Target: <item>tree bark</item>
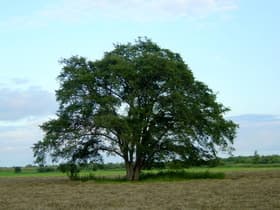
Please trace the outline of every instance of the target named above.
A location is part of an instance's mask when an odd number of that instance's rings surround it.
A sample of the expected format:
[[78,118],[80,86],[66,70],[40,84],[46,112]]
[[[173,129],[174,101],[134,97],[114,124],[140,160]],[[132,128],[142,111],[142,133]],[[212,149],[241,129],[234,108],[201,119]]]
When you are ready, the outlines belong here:
[[126,166],[126,176],[129,181],[135,181],[139,180],[140,176],[141,167],[138,165],[136,165],[132,163],[127,163],[125,164]]

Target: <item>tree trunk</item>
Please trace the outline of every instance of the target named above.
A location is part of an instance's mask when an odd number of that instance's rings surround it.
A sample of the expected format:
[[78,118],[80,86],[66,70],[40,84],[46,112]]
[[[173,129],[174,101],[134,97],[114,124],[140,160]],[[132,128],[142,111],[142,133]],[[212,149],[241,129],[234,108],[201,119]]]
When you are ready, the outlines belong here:
[[140,176],[141,167],[137,165],[135,165],[132,163],[126,163],[126,175],[127,179],[131,181],[135,181],[139,180]]

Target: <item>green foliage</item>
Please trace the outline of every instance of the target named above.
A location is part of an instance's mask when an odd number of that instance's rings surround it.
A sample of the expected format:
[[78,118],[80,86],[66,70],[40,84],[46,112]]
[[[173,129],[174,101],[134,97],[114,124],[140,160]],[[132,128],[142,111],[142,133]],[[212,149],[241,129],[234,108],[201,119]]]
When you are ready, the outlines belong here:
[[222,159],[222,161],[225,165],[232,164],[248,164],[246,165],[253,164],[280,164],[280,155],[269,155],[263,156],[265,155],[259,155],[256,151],[253,156],[234,156],[227,158]]
[[224,115],[229,109],[216,101],[216,95],[203,83],[195,79],[191,70],[184,62],[180,55],[167,49],[163,49],[149,39],[140,38],[133,44],[117,44],[111,52],[107,52],[101,60],[89,61],[85,58],[77,56],[62,60],[63,68],[58,78],[61,86],[56,92],[59,109],[57,113],[57,118],[44,123],[41,127],[45,133],[44,139],[34,145],[34,155],[38,163],[45,161],[45,155],[50,154],[54,161],[61,159],[77,164],[102,161],[102,154],[117,155],[124,159],[128,179],[138,179],[141,169],[155,162],[168,161],[177,159],[191,162],[198,159],[210,160],[216,157],[217,149],[230,152],[237,127],[232,121],[224,119]]
[[257,164],[258,163],[260,162],[260,156],[256,150],[254,153],[253,159],[253,163]]
[[14,173],[21,173],[22,172],[22,168],[20,167],[14,167]]

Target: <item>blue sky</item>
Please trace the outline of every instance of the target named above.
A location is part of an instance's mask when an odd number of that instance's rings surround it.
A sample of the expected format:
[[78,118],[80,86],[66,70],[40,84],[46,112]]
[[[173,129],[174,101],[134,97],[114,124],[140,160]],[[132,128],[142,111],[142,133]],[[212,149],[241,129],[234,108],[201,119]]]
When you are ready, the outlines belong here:
[[113,49],[113,43],[120,43],[132,42],[139,36],[147,36],[164,48],[168,48],[181,54],[185,61],[191,68],[196,78],[204,82],[219,95],[217,99],[232,110],[226,115],[241,124],[235,146],[236,150],[235,154],[253,154],[254,150],[258,150],[260,154],[271,154],[280,153],[280,99],[278,95],[280,73],[279,69],[280,39],[279,15],[280,1],[276,0],[261,1],[257,0],[145,0],[121,0],[117,1],[109,0],[25,0],[12,0],[8,1],[0,1],[0,54],[1,59],[0,82],[0,165],[22,165],[33,162],[30,146],[42,137],[42,133],[37,126],[53,116],[57,108],[53,91],[59,87],[56,78],[60,71],[61,67],[58,62],[62,58],[67,58],[73,55],[81,55],[93,60],[101,58],[104,52]]

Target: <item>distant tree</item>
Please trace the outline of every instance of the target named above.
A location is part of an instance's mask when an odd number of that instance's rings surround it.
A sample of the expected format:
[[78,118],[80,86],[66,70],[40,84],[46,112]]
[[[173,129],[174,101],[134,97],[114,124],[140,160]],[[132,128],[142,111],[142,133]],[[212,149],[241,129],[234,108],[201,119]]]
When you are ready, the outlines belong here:
[[61,73],[58,77],[61,87],[55,92],[60,106],[57,114],[57,118],[44,123],[41,127],[45,133],[44,139],[35,144],[33,150],[37,162],[43,162],[46,154],[50,154],[54,161],[61,159],[74,163],[86,161],[100,161],[104,152],[122,157],[125,163],[127,177],[130,181],[139,179],[139,174],[142,168],[155,161],[186,160],[200,158],[208,159],[215,158],[218,149],[230,152],[236,132],[237,125],[231,121],[224,118],[224,114],[229,110],[216,101],[216,95],[203,83],[195,79],[191,71],[180,55],[167,49],[163,49],[149,39],[140,38],[133,44],[117,44],[111,52],[107,52],[101,60],[89,61],[85,58],[76,56],[62,61],[64,65]]
[[254,152],[253,161],[253,163],[257,164],[258,163],[259,163],[261,158],[256,149]]

